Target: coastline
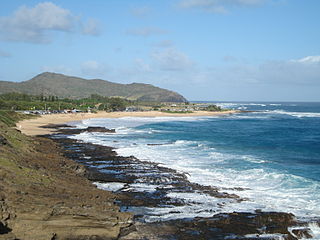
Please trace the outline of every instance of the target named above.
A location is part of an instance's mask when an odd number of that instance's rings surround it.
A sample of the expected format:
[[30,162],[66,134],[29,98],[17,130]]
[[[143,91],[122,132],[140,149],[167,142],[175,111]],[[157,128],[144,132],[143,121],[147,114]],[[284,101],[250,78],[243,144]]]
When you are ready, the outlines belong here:
[[110,118],[133,117],[181,117],[204,116],[216,116],[237,113],[240,111],[232,110],[228,111],[218,112],[200,111],[189,113],[169,113],[156,111],[142,112],[108,112],[100,111],[97,113],[84,113],[62,114],[58,114],[42,115],[38,118],[24,120],[17,123],[17,129],[23,133],[30,136],[53,134],[57,130],[54,128],[48,128],[50,127],[43,128],[43,126],[60,124],[64,124],[68,122],[77,121],[94,118]]
[[[221,212],[203,208],[201,201],[184,199],[179,198],[179,194],[196,194],[200,196],[204,196],[205,200],[213,203],[218,201],[217,206],[221,207],[228,202],[243,202],[248,201],[234,194],[228,194],[222,189],[212,186],[206,186],[190,182],[186,174],[167,167],[160,166],[156,163],[138,159],[134,156],[125,157],[117,154],[114,148],[68,138],[67,136],[76,135],[84,131],[90,131],[93,129],[75,129],[61,128],[57,125],[55,134],[46,136],[59,144],[66,157],[86,167],[86,178],[99,188],[116,195],[116,202],[122,212],[133,214],[133,222],[131,226],[122,228],[118,239],[126,240],[133,239],[224,239],[231,237],[235,239],[266,239],[273,240],[278,239],[297,240],[301,237],[310,237],[308,223],[297,221],[292,213],[284,212],[272,212],[259,209],[253,212],[236,211],[232,212]],[[98,128],[99,133],[103,128]],[[192,208],[193,212],[187,213]]]
[[[209,209],[205,215],[199,216],[185,215],[185,218],[175,218],[162,221],[144,222],[145,216],[151,213],[149,219],[159,216],[150,212],[150,208],[161,208],[168,205],[168,215],[180,214],[173,207],[180,209],[188,208],[193,205],[198,212],[205,212],[201,205],[197,206],[192,202],[184,201],[169,194],[184,194],[197,193],[213,202],[221,201],[222,206],[227,201],[241,202],[246,200],[234,195],[225,194],[222,189],[196,184],[189,182],[186,175],[169,168],[162,167],[152,162],[141,161],[133,156],[127,157],[119,156],[111,147],[92,144],[66,138],[66,135],[80,134],[76,131],[89,131],[89,129],[65,129],[63,123],[93,118],[142,117],[173,116],[171,117],[210,116],[234,113],[238,111],[216,113],[208,112],[197,112],[197,114],[176,114],[156,112],[131,112],[119,113],[75,114],[45,115],[38,118],[19,122],[16,127],[28,135],[47,135],[39,138],[33,137],[29,139],[47,139],[45,152],[53,152],[61,154],[75,164],[86,168],[80,176],[90,181],[88,190],[96,191],[100,194],[94,195],[95,203],[91,205],[96,209],[96,206],[103,207],[104,203],[101,199],[100,193],[111,195],[117,205],[115,213],[125,219],[124,224],[120,225],[114,221],[116,228],[111,239],[212,239],[213,235],[217,239],[224,239],[234,235],[239,239],[257,239],[267,237],[267,239],[276,239],[280,236],[292,240],[300,239],[297,235],[308,236],[309,230],[305,222],[296,221],[293,214],[282,212],[266,212],[258,209],[254,212],[228,212],[218,213]],[[92,235],[95,228],[94,226],[88,226],[86,234]],[[77,189],[77,180],[73,180],[70,189]],[[139,188],[139,184],[154,186],[146,189]],[[57,150],[52,149],[49,145],[56,141]],[[70,196],[78,196],[79,192],[69,192]],[[74,204],[83,203],[78,199],[72,199]],[[65,233],[55,230],[58,237]],[[65,179],[62,172],[57,179]],[[96,216],[96,212],[90,212],[90,217]],[[123,190],[113,188],[120,185]],[[106,232],[101,232],[99,236],[105,236]],[[87,215],[86,206],[82,213]],[[163,175],[166,181],[161,181]],[[54,170],[60,172],[59,167]],[[42,224],[49,224],[45,220]],[[101,190],[97,189],[94,185],[98,186]],[[29,131],[24,131],[29,127]],[[90,206],[90,202],[85,205]],[[109,204],[106,209],[110,209]],[[290,231],[294,231],[293,235]]]

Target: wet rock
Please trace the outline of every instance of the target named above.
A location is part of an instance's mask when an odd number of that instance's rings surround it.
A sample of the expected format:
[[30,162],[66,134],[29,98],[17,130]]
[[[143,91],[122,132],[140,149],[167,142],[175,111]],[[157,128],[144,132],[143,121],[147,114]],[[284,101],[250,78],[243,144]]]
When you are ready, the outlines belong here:
[[[149,224],[138,223],[128,229],[123,229],[120,239],[173,239],[245,239],[279,239],[279,235],[284,239],[291,240],[295,240],[297,239],[288,232],[287,228],[294,223],[293,216],[290,214],[284,213],[262,212],[258,214],[242,213],[228,213],[215,215],[210,218],[200,218],[188,219],[174,220],[163,222],[147,223]],[[276,228],[270,229],[268,228],[269,224]],[[280,222],[283,220],[290,220],[287,222]],[[282,232],[282,228],[287,230]],[[264,232],[260,232],[262,228]],[[279,231],[276,230],[278,227]]]
[[310,229],[308,228],[303,228],[299,229],[293,229],[292,232],[294,235],[295,236],[299,239],[304,239],[302,238],[306,239],[313,238],[312,234],[310,233]]
[[115,129],[108,129],[104,127],[89,127],[85,129],[85,131],[90,132],[102,132],[115,133]]
[[[115,129],[110,129],[103,127],[88,127],[83,129],[77,128],[73,128],[69,126],[68,128],[64,127],[63,128],[57,127],[55,126],[57,125],[48,125],[47,124],[48,128],[52,128],[56,129],[57,133],[62,133],[66,135],[72,135],[79,134],[85,132],[93,132],[110,133],[114,133],[116,132]],[[49,135],[48,137],[50,137]]]
[[65,124],[48,124],[40,127],[45,128],[57,128],[55,129],[62,128],[68,128],[72,127],[72,126]]

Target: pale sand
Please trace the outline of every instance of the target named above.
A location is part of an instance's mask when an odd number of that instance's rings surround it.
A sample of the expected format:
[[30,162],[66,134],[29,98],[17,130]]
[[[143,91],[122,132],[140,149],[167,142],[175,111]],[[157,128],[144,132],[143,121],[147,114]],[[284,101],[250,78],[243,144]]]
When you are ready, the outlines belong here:
[[78,121],[86,119],[95,118],[109,118],[132,117],[175,117],[204,116],[212,116],[229,114],[238,112],[239,111],[229,110],[231,111],[217,112],[198,111],[191,113],[168,113],[155,111],[141,112],[112,112],[110,113],[101,111],[97,113],[81,113],[59,114],[41,115],[39,118],[24,120],[17,123],[17,129],[21,130],[21,132],[27,135],[33,136],[38,135],[52,134],[56,131],[55,129],[45,128],[40,127],[50,124],[62,124],[74,121]]

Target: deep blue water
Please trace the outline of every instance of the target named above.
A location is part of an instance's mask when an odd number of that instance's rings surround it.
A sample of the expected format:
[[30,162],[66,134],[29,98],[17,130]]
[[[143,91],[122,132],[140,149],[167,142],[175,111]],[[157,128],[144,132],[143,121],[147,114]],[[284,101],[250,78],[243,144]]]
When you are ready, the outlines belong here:
[[[282,103],[281,107],[267,105],[266,107],[258,105],[248,105],[246,110],[256,110],[264,112],[246,113],[242,113],[236,116],[227,117],[211,118],[200,121],[188,121],[162,122],[151,124],[146,124],[136,128],[143,129],[151,128],[157,130],[167,131],[165,135],[161,133],[156,133],[148,137],[153,140],[167,140],[171,141],[184,140],[191,141],[206,142],[208,147],[214,148],[220,152],[236,154],[251,155],[261,160],[265,160],[269,163],[264,165],[265,168],[272,168],[319,181],[320,181],[320,103],[292,103],[288,104]],[[255,167],[252,163],[248,164],[233,162],[229,167],[241,168],[245,169]],[[307,117],[304,113],[308,112]]]
[[[251,199],[248,203],[230,205],[224,210],[250,210],[260,208],[267,210],[279,210],[292,212],[298,216],[320,216],[320,103],[217,103],[224,107],[252,111],[256,111],[217,117],[151,118],[96,119],[83,121],[82,125],[116,127],[118,135],[92,134],[80,134],[78,138],[87,141],[117,147],[119,155],[134,155],[142,160],[155,161],[172,168],[186,172],[190,174],[190,180],[201,184],[217,186],[227,191]],[[240,192],[231,189],[239,186],[248,190]],[[161,145],[150,146],[149,143]]]

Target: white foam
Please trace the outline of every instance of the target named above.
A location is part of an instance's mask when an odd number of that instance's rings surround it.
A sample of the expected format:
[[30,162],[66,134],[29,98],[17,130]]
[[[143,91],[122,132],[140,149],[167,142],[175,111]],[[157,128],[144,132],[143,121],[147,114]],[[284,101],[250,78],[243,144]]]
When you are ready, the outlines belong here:
[[[275,104],[256,103],[216,103],[216,105],[221,107],[224,108],[240,108],[238,107],[242,108],[242,107],[246,109],[247,107],[245,106],[255,106],[266,107],[268,105],[277,105]],[[281,105],[280,103],[279,105]]]
[[255,157],[244,155],[246,156],[242,156],[241,158],[246,161],[253,163],[260,163],[258,164],[262,163],[266,163],[268,162],[267,160],[259,159]]
[[280,114],[289,115],[295,117],[301,118],[306,117],[311,117],[316,118],[320,117],[320,113],[308,112],[290,112],[279,109],[277,110],[265,111],[265,113],[269,113]]
[[[253,211],[256,209],[262,209],[266,211],[281,211],[290,212],[299,217],[316,217],[320,216],[320,183],[283,172],[278,172],[275,170],[261,169],[260,165],[269,163],[267,159],[261,159],[248,155],[238,155],[219,152],[215,149],[202,142],[182,140],[178,140],[170,144],[165,140],[157,140],[159,145],[148,146],[149,140],[145,138],[137,138],[134,136],[141,134],[145,137],[146,131],[132,128],[132,124],[139,126],[147,122],[159,120],[142,119],[140,123],[137,117],[133,119],[134,123],[130,123],[130,119],[126,118],[121,124],[129,124],[130,126],[122,125],[117,127],[121,130],[119,134],[108,135],[101,133],[81,133],[73,138],[102,145],[115,147],[118,154],[122,156],[134,156],[142,160],[157,162],[164,166],[172,168],[187,173],[190,181],[205,185],[217,186],[227,193],[239,195],[239,196],[250,200],[239,203],[237,202],[229,202],[222,207],[214,210],[217,211],[225,212],[242,211]],[[236,164],[245,166],[244,162],[256,164],[257,168],[247,169],[237,169],[233,167]],[[187,209],[194,213],[197,208],[193,206],[192,208],[183,208],[183,214],[175,214],[171,213],[166,217],[181,216],[184,214],[188,217]],[[155,191],[155,186],[138,186],[131,186],[140,191]],[[114,126],[118,124],[118,120],[110,119],[105,122],[101,119],[99,124],[104,125],[109,128],[108,124],[114,121]],[[210,209],[212,206],[203,201],[201,203],[203,209]],[[246,189],[242,192],[235,188],[241,188]],[[172,207],[167,211],[172,212]],[[121,133],[122,129],[126,134]]]
[[139,126],[152,123],[155,123],[171,121],[186,121],[184,122],[193,121],[199,121],[204,120],[212,117],[200,116],[191,117],[189,116],[181,116],[179,117],[127,117],[117,118],[116,120],[112,118],[95,118],[83,120],[81,122],[77,123],[77,126],[85,127],[90,126],[97,126],[117,129],[125,127],[130,128]]
[[246,234],[245,237],[248,238],[266,239],[269,240],[269,239],[282,240],[286,240],[285,235],[281,234]]
[[[231,212],[236,210],[253,211],[258,208],[270,211],[285,211],[293,213],[299,216],[320,216],[320,192],[314,189],[320,189],[319,183],[296,176],[283,173],[271,172],[261,169],[237,170],[227,169],[218,165],[221,164],[234,161],[235,156],[230,154],[225,154],[213,151],[206,156],[199,156],[199,153],[193,151],[189,148],[181,148],[186,144],[190,144],[190,142],[181,141],[178,145],[166,145],[149,147],[141,144],[120,148],[116,150],[119,155],[126,156],[134,155],[142,160],[159,162],[164,166],[172,168],[182,172],[187,172],[190,181],[205,185],[210,185],[219,187],[225,189],[226,192],[236,194],[243,198],[248,198],[250,201],[225,206],[224,211],[229,211]],[[256,164],[266,164],[267,160],[257,159],[251,156],[237,156],[240,160],[252,162]],[[243,188],[248,190],[242,191],[234,190],[229,188]]]
[[309,238],[304,238],[306,237],[300,238],[303,240],[307,240],[305,239],[312,240],[319,240],[320,238],[320,227],[318,223],[316,222],[312,222],[305,226],[297,226],[289,227],[288,230],[292,235],[298,238],[293,232],[293,230],[305,230],[313,237]]
[[312,236],[313,238],[311,239],[317,240],[315,239],[319,240],[320,238],[320,227],[318,223],[314,222],[313,223],[309,223],[308,226],[308,227],[311,231]]
[[135,184],[130,184],[128,188],[127,187],[126,191],[130,190],[138,192],[147,192],[151,193],[156,191],[157,189],[157,187],[162,187],[159,185],[148,184],[142,183],[133,183]]
[[115,182],[101,183],[97,182],[93,182],[93,184],[97,186],[97,188],[104,190],[116,192],[115,191],[121,190],[120,189],[124,188],[125,184],[126,183]]

